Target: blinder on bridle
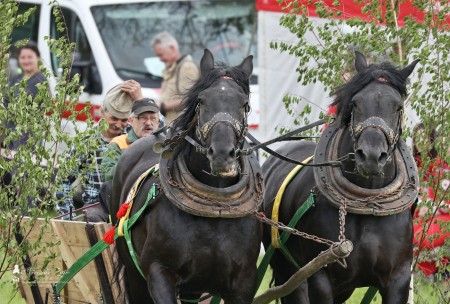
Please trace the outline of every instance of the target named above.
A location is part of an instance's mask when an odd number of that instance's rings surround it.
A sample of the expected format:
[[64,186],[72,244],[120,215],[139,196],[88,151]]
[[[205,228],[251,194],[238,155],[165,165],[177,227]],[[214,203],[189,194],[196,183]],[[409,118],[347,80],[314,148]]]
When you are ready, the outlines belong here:
[[[388,153],[391,153],[395,148],[401,133],[401,126],[403,113],[403,109],[398,112],[398,117],[397,124],[394,130],[385,122],[383,118],[376,116],[372,116],[361,122],[355,125],[354,120],[353,110],[352,109],[349,129],[352,136],[353,146],[356,151],[356,144],[359,138],[363,132],[366,128],[376,128],[382,131],[386,138],[388,142]],[[383,76],[377,79],[379,82],[387,84],[388,82]]]

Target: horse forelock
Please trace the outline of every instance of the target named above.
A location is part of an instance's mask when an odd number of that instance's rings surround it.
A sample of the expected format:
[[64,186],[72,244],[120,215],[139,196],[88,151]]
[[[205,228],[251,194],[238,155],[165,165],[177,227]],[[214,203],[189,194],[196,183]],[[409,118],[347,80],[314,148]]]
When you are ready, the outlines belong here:
[[400,72],[400,69],[395,67],[391,62],[384,62],[379,64],[371,64],[368,68],[357,74],[348,82],[335,90],[334,94],[336,97],[330,106],[336,105],[336,117],[339,117],[343,125],[347,125],[350,121],[351,113],[353,109],[353,97],[365,87],[374,81],[388,85],[398,91],[403,98],[407,96],[407,90],[406,85],[408,84],[408,80],[403,78]]
[[[249,79],[245,73],[237,67],[229,67],[222,63],[218,63],[215,68],[205,75],[201,75],[200,79],[182,96],[182,107],[184,110],[180,116],[173,122],[173,130],[184,130],[194,118],[196,114],[196,109],[199,103],[198,98],[199,94],[213,85],[215,81],[223,79],[230,81],[234,81],[243,91],[248,97],[250,93]],[[175,150],[174,156],[178,155],[181,151],[185,151],[186,148],[190,148],[190,144],[182,141]],[[190,136],[192,137],[194,130],[192,130]]]

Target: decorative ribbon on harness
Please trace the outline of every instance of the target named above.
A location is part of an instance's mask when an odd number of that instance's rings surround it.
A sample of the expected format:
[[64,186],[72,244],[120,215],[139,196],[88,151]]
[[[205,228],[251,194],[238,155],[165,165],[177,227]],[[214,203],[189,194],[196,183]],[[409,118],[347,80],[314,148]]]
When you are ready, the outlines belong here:
[[136,181],[128,194],[126,202],[123,204],[117,213],[117,217],[119,218],[119,223],[104,234],[103,239],[98,242],[93,246],[79,259],[71,266],[56,285],[56,292],[59,294],[66,284],[82,269],[104,250],[110,246],[120,236],[124,236],[130,251],[130,254],[139,272],[143,275],[142,271],[139,266],[131,241],[131,228],[140,217],[148,205],[151,199],[155,198],[157,192],[156,185],[153,185],[148,194],[146,201],[139,211],[130,218],[129,216],[134,199],[142,183],[150,174],[154,176],[159,173],[159,165],[157,164],[144,172]]

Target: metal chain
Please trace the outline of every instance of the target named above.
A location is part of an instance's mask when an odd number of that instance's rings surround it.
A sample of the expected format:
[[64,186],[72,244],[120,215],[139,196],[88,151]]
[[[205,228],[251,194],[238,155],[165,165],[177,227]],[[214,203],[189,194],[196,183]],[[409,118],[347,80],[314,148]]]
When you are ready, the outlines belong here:
[[277,222],[273,221],[265,216],[263,212],[256,212],[252,215],[260,221],[264,223],[274,227],[280,230],[285,231],[291,234],[295,235],[320,243],[330,245],[330,246],[334,244],[332,241],[318,237],[318,236],[308,234],[304,232],[302,232],[294,228],[289,227],[280,222]]
[[339,208],[339,224],[340,230],[339,237],[339,241],[342,242],[346,240],[345,235],[345,218],[347,214],[347,209],[346,211],[347,205],[347,200],[344,198],[345,199],[341,200],[341,204]]
[[[381,205],[375,202],[378,199],[382,199],[391,197],[396,195],[409,188],[413,188],[417,187],[413,183],[407,182],[405,185],[397,189],[390,193],[384,193],[364,198],[356,199],[351,202],[354,203],[370,203],[379,207],[381,207]],[[330,190],[330,191],[336,198],[336,200],[340,200],[342,203],[342,200],[346,200],[346,198],[339,194],[334,188],[335,187],[331,187],[329,183],[325,182],[324,183],[324,187]]]

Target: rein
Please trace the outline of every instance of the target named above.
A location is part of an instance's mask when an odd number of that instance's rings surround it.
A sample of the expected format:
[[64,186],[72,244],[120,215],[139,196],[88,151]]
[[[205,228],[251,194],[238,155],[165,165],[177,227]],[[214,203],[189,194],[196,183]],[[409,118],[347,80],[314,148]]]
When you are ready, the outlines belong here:
[[[248,133],[246,135],[255,145],[247,149],[240,150],[240,155],[249,155],[254,151],[260,148],[270,154],[282,160],[298,165],[314,167],[321,166],[328,166],[337,167],[342,165],[342,161],[349,159],[353,154],[348,154],[336,159],[337,160],[320,163],[314,163],[312,164],[298,161],[283,155],[267,147],[269,145],[278,142],[289,140],[291,140],[293,135],[297,134],[304,131],[308,130],[320,125],[324,124],[327,120],[322,119],[307,125],[299,128],[277,137],[273,139],[267,141],[263,143],[259,142],[255,137]],[[299,139],[303,139],[305,137],[299,137]]]

